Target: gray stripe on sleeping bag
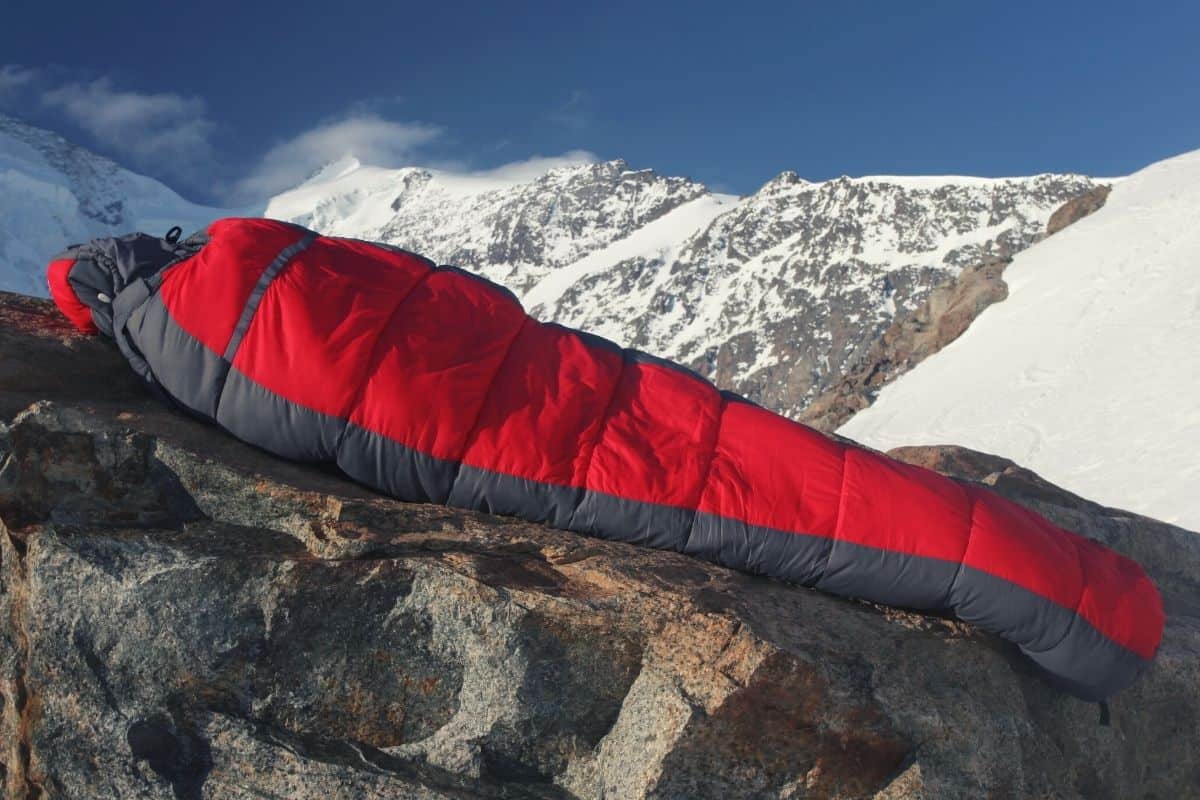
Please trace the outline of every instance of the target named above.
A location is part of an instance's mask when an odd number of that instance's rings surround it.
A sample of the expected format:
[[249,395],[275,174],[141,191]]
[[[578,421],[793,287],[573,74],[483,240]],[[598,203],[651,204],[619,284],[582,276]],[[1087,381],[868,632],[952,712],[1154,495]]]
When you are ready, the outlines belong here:
[[308,247],[315,239],[317,234],[307,230],[302,239],[283,249],[267,267],[260,276],[249,296],[235,327],[223,357],[232,363],[268,286],[274,279],[293,258]]
[[337,444],[336,461],[339,468],[352,478],[398,499],[414,502],[446,503],[458,468],[457,463],[430,455],[406,446],[383,435],[350,422]]
[[893,606],[935,611],[945,610],[949,588],[960,570],[959,561],[916,555],[834,538],[830,540],[829,555],[814,586],[821,590],[844,596],[856,597]]
[[1014,642],[1022,653],[1041,667],[1052,682],[1085,699],[1102,700],[1133,683],[1152,662],[1105,636],[1082,615],[1019,585],[970,566],[964,566],[950,603],[956,617]]
[[694,512],[688,509],[633,500],[601,492],[586,490],[570,522],[569,529],[577,533],[661,549],[679,552],[683,550]]
[[694,557],[742,571],[779,578],[810,587],[819,579],[833,543],[832,539],[813,534],[795,533],[754,525],[732,517],[724,517],[706,512],[697,512],[690,536],[682,551]]
[[216,420],[222,427],[241,439],[285,458],[301,461],[316,462],[332,461],[336,454],[336,443],[348,423],[343,419],[325,414],[290,401],[253,380],[235,367],[230,366],[217,409]]
[[474,509],[482,512],[515,516],[561,529],[568,529],[570,521],[586,492],[581,488],[543,482],[497,472],[463,463],[459,469],[446,503],[452,506]]
[[130,314],[126,329],[150,366],[154,376],[164,390],[183,406],[208,419],[215,419],[219,398],[225,382],[229,364],[179,325],[169,312],[160,294],[156,292]]

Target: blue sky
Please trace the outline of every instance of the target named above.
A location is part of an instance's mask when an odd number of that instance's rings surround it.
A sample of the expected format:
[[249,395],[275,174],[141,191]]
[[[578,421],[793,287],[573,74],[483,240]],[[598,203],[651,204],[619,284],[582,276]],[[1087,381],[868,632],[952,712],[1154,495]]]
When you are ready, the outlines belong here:
[[694,177],[720,190],[745,193],[787,168],[811,179],[874,173],[957,173],[999,175],[1071,170],[1112,176],[1200,145],[1200,4],[1071,2],[605,3],[315,2],[96,3],[7,0],[0,36],[0,109],[53,129],[168,183],[194,199],[226,201],[271,192],[346,149],[390,166],[408,162],[477,171],[536,157],[624,158],[635,166]]

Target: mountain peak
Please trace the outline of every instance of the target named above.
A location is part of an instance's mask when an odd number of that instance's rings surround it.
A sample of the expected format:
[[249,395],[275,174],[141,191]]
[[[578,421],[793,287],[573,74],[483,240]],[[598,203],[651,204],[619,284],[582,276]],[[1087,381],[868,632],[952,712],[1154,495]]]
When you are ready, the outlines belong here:
[[799,176],[795,171],[789,170],[785,170],[767,182],[759,189],[759,193],[764,193],[768,194],[793,188],[810,185],[811,182]]
[[305,186],[335,180],[359,169],[363,166],[362,162],[352,154],[348,153],[342,157],[326,162],[310,174],[299,186]]

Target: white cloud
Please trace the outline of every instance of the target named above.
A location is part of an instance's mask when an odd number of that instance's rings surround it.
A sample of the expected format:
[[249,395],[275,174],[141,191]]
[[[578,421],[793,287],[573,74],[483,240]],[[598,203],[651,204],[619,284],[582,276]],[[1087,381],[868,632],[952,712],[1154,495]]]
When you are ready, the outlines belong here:
[[392,167],[411,163],[421,148],[437,140],[442,134],[441,127],[422,123],[390,121],[371,113],[358,113],[338,120],[328,121],[270,148],[253,171],[235,185],[234,194],[242,199],[261,199],[298,185],[324,164],[349,156],[371,166]]
[[[596,154],[576,149],[557,156],[536,156],[484,170],[472,170],[471,161],[432,157],[431,146],[445,144],[443,128],[428,123],[390,120],[380,113],[384,106],[395,106],[403,97],[380,97],[354,103],[342,114],[270,147],[252,168],[231,183],[222,175],[213,141],[216,127],[202,98],[174,93],[143,93],[119,88],[110,77],[67,79],[60,70],[0,64],[0,98],[34,102],[76,124],[113,155],[145,171],[224,197],[227,202],[242,204],[257,202],[299,185],[323,165],[351,156],[366,165],[382,167],[427,166],[449,174],[513,184],[534,180],[554,168],[597,162]],[[587,115],[579,107],[585,96],[577,90],[559,111],[567,116],[554,121],[572,128],[571,114]],[[507,148],[511,143],[506,139],[491,150]]]
[[195,177],[211,165],[213,154],[211,139],[216,127],[207,116],[203,99],[171,93],[141,93],[116,89],[109,78],[100,78],[86,83],[70,82],[45,91],[40,99],[43,105],[57,111],[93,136],[98,142],[142,166],[182,177]]
[[29,87],[37,77],[35,70],[14,64],[0,65],[0,100],[6,96],[15,95]]
[[525,160],[512,162],[491,169],[468,172],[471,177],[487,178],[515,184],[531,181],[556,168],[594,163],[599,160],[597,154],[584,150],[573,150],[558,156],[534,156]]

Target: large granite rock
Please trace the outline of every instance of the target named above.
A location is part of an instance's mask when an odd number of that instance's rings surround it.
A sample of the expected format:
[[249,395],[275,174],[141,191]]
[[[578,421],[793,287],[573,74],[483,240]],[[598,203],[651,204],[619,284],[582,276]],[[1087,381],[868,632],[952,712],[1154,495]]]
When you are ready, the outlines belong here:
[[1088,503],[992,457],[941,448],[898,454],[967,478],[984,480],[1015,499],[1141,559],[1162,587],[1170,615],[1158,661],[1143,679],[1113,700],[1106,725],[1099,708],[1054,690],[1011,645],[954,621],[849,601],[660,552],[589,539],[513,520],[388,500],[324,471],[282,462],[147,400],[109,344],[72,335],[43,302],[0,295],[0,612],[0,780],[7,797],[122,798],[341,798],[1114,797],[1177,797],[1200,794],[1200,538],[1180,529]]

